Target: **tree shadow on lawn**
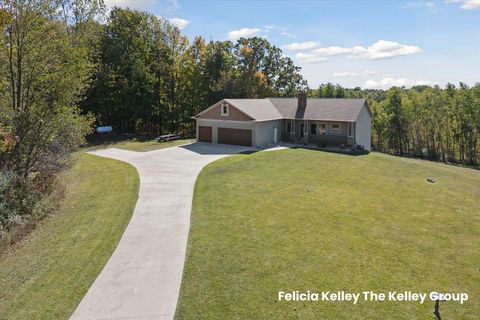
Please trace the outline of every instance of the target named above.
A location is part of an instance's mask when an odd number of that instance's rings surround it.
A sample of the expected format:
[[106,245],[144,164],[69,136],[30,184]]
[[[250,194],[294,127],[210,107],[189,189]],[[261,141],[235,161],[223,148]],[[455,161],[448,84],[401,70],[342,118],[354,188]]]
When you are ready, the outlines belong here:
[[368,155],[370,152],[366,150],[350,149],[351,150],[336,149],[322,148],[318,148],[306,146],[295,146],[290,148],[291,149],[306,149],[314,151],[325,152],[339,154],[351,156],[361,156]]
[[112,133],[100,134],[96,133],[90,135],[86,137],[87,142],[86,147],[106,147],[113,144],[120,142],[144,142],[152,140],[158,136],[150,135],[126,134],[110,134]]
[[[250,155],[256,153],[260,151],[268,151],[268,149],[256,149],[253,147],[245,147],[241,146],[220,144],[216,144],[205,142],[193,142],[193,143],[181,146],[181,147],[202,155],[211,155],[231,153],[232,154],[239,154]],[[292,150],[301,149],[305,149],[315,151],[326,152],[346,155],[353,156],[359,156],[368,155],[370,152],[363,150],[352,149],[350,150],[319,148],[304,146],[294,146],[287,148]]]
[[[140,143],[138,144],[146,143],[146,148],[148,148],[147,144],[150,143],[152,146],[156,144],[154,143],[161,144],[166,142],[160,142],[155,139],[159,136],[157,135],[150,135],[128,134],[113,134],[109,133],[105,134],[100,134],[96,133],[90,135],[86,137],[87,143],[81,147],[83,149],[89,151],[108,148],[113,147],[121,148],[130,143]],[[188,139],[191,137],[181,137],[181,139]],[[143,151],[149,151],[147,149]]]

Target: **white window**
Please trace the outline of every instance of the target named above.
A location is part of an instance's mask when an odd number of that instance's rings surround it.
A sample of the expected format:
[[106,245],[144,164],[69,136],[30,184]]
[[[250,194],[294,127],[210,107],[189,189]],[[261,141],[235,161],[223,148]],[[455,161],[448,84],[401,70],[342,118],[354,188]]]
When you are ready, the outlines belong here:
[[318,133],[321,135],[325,135],[326,133],[326,125],[324,124],[319,124],[318,127]]
[[225,103],[221,105],[221,115],[224,116],[228,116],[229,114],[229,105]]
[[331,132],[335,134],[340,133],[340,125],[338,124],[332,124],[331,127]]

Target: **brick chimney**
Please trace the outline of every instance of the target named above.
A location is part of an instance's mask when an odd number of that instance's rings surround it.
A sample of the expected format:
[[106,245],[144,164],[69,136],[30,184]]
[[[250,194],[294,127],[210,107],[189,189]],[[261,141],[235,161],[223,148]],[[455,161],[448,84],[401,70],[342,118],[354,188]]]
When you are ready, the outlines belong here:
[[307,102],[307,93],[303,91],[299,91],[301,92],[298,92],[298,103],[297,107],[298,109],[302,109],[306,108]]

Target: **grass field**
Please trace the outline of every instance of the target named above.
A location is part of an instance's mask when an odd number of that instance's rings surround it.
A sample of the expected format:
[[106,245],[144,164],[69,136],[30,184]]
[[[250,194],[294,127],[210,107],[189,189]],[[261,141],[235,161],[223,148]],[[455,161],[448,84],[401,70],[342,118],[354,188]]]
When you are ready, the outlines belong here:
[[[441,319],[479,319],[480,271],[480,171],[425,161],[401,158],[376,153],[360,156],[353,156],[301,149],[232,156],[212,163],[202,171],[196,183],[187,256],[176,319],[433,319],[434,302],[428,301],[423,305],[413,302],[361,302],[355,306],[349,302],[277,302],[278,290],[342,291],[359,292],[370,290],[382,292],[411,290],[418,292],[467,292],[470,297],[466,303],[440,302]],[[433,184],[425,181],[425,177],[434,177],[437,182]]]
[[89,137],[86,149],[90,150],[108,148],[116,148],[133,151],[142,152],[151,151],[175,146],[195,141],[191,138],[187,138],[166,142],[158,142],[155,138],[157,136],[150,136],[119,134],[96,134]]
[[66,198],[59,212],[45,219],[40,226],[26,237],[25,241],[7,255],[0,257],[0,319],[68,319],[111,255],[131,217],[138,193],[139,181],[136,170],[128,164],[81,153],[73,168],[64,174],[63,178],[67,187]]

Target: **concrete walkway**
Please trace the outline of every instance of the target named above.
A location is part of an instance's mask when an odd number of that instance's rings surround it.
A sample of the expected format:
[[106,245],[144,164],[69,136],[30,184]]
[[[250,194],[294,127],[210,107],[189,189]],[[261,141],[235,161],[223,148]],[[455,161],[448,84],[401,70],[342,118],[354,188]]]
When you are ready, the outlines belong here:
[[139,197],[131,220],[113,254],[73,314],[71,319],[173,319],[175,312],[182,277],[190,219],[191,205],[195,180],[200,171],[206,164],[228,155],[248,150],[251,148],[201,143],[194,143],[186,145],[142,153],[110,148],[91,152],[92,154],[124,161],[136,167],[140,178]]

